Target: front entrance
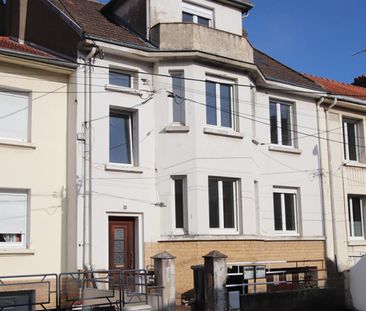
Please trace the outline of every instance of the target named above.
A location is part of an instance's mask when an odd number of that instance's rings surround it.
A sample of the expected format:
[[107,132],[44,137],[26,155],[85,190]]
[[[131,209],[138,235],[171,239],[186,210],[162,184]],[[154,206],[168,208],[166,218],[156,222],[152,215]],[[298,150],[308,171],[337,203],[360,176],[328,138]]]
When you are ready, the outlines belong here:
[[114,270],[116,269],[123,270],[135,269],[135,218],[114,217],[110,217],[109,220],[109,269]]

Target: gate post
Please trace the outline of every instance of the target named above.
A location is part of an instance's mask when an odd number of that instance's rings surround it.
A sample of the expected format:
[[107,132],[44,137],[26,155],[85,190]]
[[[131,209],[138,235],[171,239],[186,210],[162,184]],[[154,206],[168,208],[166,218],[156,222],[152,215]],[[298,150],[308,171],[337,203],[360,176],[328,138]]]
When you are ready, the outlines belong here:
[[156,282],[156,286],[163,286],[162,293],[163,293],[162,298],[162,311],[175,311],[176,307],[175,298],[176,294],[175,277],[175,257],[167,252],[162,252],[150,258],[154,259],[154,266]]
[[226,291],[225,287],[227,275],[227,256],[218,251],[215,250],[204,256],[204,266],[205,288],[205,311],[225,311],[227,307],[226,296]]

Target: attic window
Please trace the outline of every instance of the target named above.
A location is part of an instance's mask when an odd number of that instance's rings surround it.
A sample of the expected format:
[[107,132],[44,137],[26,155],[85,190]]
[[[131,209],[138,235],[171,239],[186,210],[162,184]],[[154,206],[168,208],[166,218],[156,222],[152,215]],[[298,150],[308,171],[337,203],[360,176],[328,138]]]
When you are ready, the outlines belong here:
[[213,10],[211,9],[200,6],[190,3],[186,2],[182,2],[182,21],[185,23],[195,23],[206,26],[211,27],[213,26]]

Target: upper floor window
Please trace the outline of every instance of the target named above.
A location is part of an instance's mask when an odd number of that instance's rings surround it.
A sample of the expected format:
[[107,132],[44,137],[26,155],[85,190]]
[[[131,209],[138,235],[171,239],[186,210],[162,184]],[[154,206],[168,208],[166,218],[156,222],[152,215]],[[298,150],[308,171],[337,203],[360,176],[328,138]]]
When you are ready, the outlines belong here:
[[174,205],[175,225],[175,229],[182,230],[182,233],[186,232],[187,228],[187,180],[186,176],[172,176],[173,183],[174,189]]
[[293,139],[293,129],[294,125],[293,118],[293,106],[292,104],[271,100],[270,103],[270,123],[271,143],[286,146],[294,146]]
[[206,80],[206,120],[207,124],[220,126],[234,129],[234,110],[233,89],[233,85],[225,83],[221,83],[214,81]]
[[359,120],[343,118],[343,130],[344,150],[344,154],[345,160],[354,161],[361,161],[360,156],[360,150],[361,152],[360,144],[361,140],[360,139],[362,130],[362,125]]
[[27,93],[11,91],[0,91],[0,139],[13,140],[18,141],[25,142],[29,141],[29,117],[30,113],[29,104],[29,96]]
[[111,163],[128,164],[133,165],[133,116],[132,112],[128,111],[120,110],[110,108],[109,129],[109,160]]
[[209,177],[208,183],[209,193],[209,227],[212,229],[237,229],[238,198],[238,186],[239,182],[235,179],[227,178]]
[[185,122],[185,103],[184,96],[185,98],[184,83],[184,73],[182,72],[173,72],[171,73],[172,81],[172,90],[173,94],[172,101],[173,123],[179,123],[184,124]]
[[25,191],[0,190],[0,248],[17,247],[26,247],[27,218],[28,193]]
[[364,205],[364,197],[360,196],[349,196],[349,216],[350,236],[353,238],[363,239],[364,237]]
[[114,70],[110,69],[109,74],[109,83],[110,85],[123,87],[130,88],[132,87],[132,75],[127,73],[122,72],[117,70]]
[[182,21],[184,22],[191,23],[195,23],[211,27],[213,26],[213,13],[212,9],[210,9],[191,3],[186,2],[182,2]]
[[276,232],[291,233],[296,233],[298,229],[297,228],[297,190],[295,189],[275,188],[273,194],[274,218],[274,228]]

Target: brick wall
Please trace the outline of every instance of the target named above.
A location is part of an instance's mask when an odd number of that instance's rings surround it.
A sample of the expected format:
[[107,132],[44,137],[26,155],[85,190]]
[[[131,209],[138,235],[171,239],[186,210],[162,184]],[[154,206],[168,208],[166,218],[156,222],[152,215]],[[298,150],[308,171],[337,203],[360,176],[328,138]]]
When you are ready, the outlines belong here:
[[[302,266],[309,265],[318,267],[319,269],[323,268],[324,260],[324,241],[183,241],[175,242],[145,243],[145,265],[151,265],[152,262],[150,257],[165,250],[176,257],[176,285],[177,297],[181,297],[181,294],[193,288],[193,272],[190,267],[193,265],[203,264],[203,256],[213,250],[218,250],[228,256],[228,262],[276,261],[292,261],[315,260],[317,261],[304,263],[298,262],[298,266]],[[283,264],[270,265],[275,268],[295,266],[296,262]]]

